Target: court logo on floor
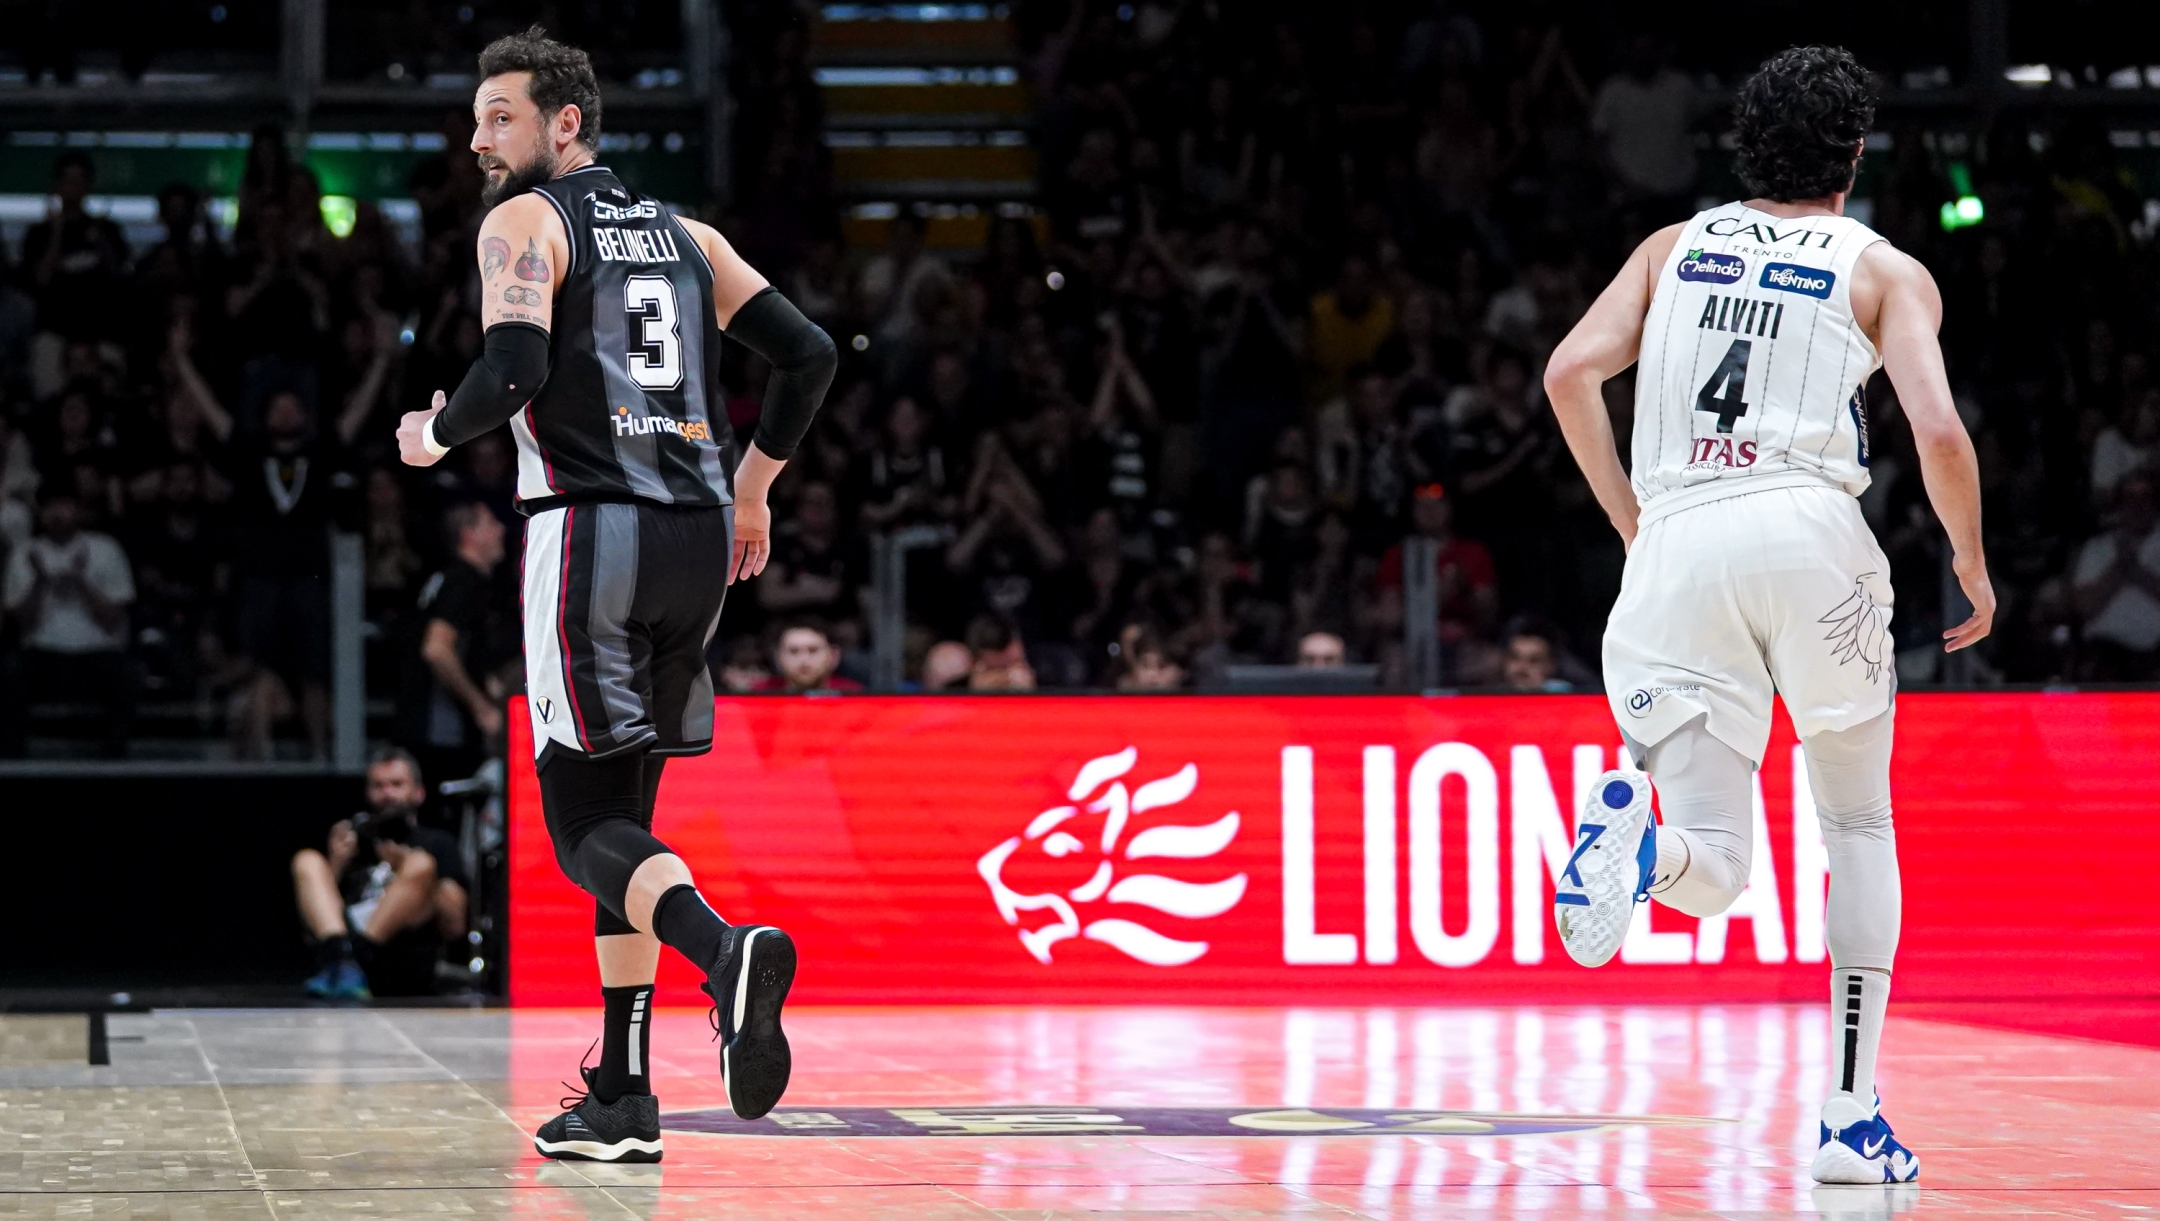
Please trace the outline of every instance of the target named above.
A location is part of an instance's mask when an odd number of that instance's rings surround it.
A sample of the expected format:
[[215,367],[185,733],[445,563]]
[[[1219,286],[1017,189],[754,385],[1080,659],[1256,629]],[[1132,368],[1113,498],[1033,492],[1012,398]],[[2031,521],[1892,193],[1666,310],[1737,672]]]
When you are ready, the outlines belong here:
[[1125,837],[1131,819],[1178,805],[1195,795],[1201,779],[1196,763],[1188,762],[1174,772],[1129,789],[1123,778],[1138,764],[1136,746],[1083,763],[1068,790],[1068,804],[1045,810],[978,860],[977,867],[1004,922],[1017,928],[1019,942],[1039,963],[1050,964],[1055,944],[1075,936],[1104,943],[1136,960],[1156,966],[1179,966],[1205,954],[1208,942],[1172,937],[1132,917],[1148,918],[1136,908],[1191,921],[1221,916],[1242,900],[1248,881],[1243,873],[1200,883],[1150,872],[1121,873],[1112,858],[1200,860],[1222,853],[1239,833],[1240,815],[1232,810],[1204,824],[1156,823]]
[[1705,1124],[1717,1121],[1687,1117],[1595,1115],[1526,1115],[1363,1108],[1092,1107],[1073,1105],[989,1105],[985,1106],[780,1108],[759,1120],[740,1120],[726,1107],[663,1114],[663,1129],[724,1135],[886,1137],[1095,1135],[1245,1137],[1430,1135],[1511,1136],[1582,1132],[1615,1126]]

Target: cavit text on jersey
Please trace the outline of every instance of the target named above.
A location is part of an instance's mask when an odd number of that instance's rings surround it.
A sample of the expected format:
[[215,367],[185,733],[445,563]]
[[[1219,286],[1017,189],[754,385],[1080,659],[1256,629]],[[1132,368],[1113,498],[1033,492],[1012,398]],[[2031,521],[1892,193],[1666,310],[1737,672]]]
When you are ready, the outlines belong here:
[[672,235],[667,230],[621,229],[595,225],[591,230],[595,248],[602,262],[625,262],[643,264],[671,263],[680,261],[679,249]]
[[705,421],[680,422],[668,416],[632,416],[628,407],[619,407],[613,419],[614,432],[618,436],[634,436],[662,432],[672,434],[692,443],[711,443],[713,436],[710,425]]

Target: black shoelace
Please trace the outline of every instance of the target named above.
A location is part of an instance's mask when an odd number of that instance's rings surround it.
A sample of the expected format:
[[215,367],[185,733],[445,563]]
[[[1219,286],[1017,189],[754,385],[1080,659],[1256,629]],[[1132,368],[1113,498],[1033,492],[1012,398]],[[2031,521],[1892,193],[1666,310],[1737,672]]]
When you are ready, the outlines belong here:
[[589,1065],[590,1058],[598,1043],[597,1038],[581,1058],[580,1075],[585,1085],[585,1090],[581,1091],[565,1082],[558,1082],[568,1093],[559,1100],[559,1106],[566,1112],[580,1108],[594,1093],[594,1079],[597,1075],[597,1070]]

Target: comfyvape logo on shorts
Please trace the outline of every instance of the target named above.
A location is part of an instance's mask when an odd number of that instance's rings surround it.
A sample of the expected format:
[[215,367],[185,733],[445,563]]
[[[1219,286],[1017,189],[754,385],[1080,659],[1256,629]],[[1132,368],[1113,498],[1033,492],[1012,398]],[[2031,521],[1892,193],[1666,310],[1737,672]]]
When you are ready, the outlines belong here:
[[[1208,942],[1173,939],[1142,922],[1145,910],[1186,919],[1213,918],[1231,910],[1244,895],[1248,880],[1243,872],[1211,883],[1192,883],[1150,873],[1120,873],[1123,862],[1154,858],[1196,860],[1215,856],[1227,848],[1239,831],[1240,815],[1233,810],[1206,824],[1153,824],[1124,836],[1133,817],[1175,806],[1191,797],[1199,785],[1198,765],[1189,762],[1175,772],[1129,789],[1123,779],[1138,763],[1136,746],[1082,764],[1068,791],[1068,804],[1045,810],[1030,821],[1021,835],[1009,838],[979,858],[977,866],[1005,923],[1018,928],[1019,941],[1040,962],[1050,964],[1055,943],[1078,936],[1106,944],[1135,959],[1155,966],[1183,966],[1207,952]],[[1029,926],[1022,913],[1045,912],[1052,919]],[[1114,914],[1093,917],[1105,903]],[[1047,886],[1030,894],[1025,887]]]
[[1835,281],[1835,274],[1831,271],[1783,263],[1765,264],[1760,280],[1760,287],[1797,293],[1827,300]]
[[1706,252],[1699,248],[1688,251],[1677,269],[1678,278],[1685,281],[1730,285],[1737,283],[1745,276],[1746,262],[1738,256]]

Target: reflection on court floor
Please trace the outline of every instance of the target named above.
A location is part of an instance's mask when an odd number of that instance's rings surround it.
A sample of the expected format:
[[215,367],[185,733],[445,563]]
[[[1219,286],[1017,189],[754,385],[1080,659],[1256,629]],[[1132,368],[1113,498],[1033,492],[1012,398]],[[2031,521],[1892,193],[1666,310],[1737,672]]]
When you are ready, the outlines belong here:
[[524,1134],[553,1111],[597,1027],[597,1014],[366,1010],[176,1011],[113,1019],[111,1067],[71,1062],[56,1027],[0,1041],[0,1215],[230,1217],[448,1213],[528,1217],[773,1217],[1352,1216],[1681,1217],[1823,1213],[1856,1218],[1918,1213],[2120,1218],[2160,1214],[2160,1169],[2146,1147],[2160,1113],[2160,1050],[1921,1020],[1893,1021],[1886,1043],[1885,1112],[1924,1159],[1920,1189],[1816,1189],[1805,1177],[1828,1050],[1821,1006],[1405,1009],[824,1009],[790,1016],[798,1070],[785,1107],[760,1125],[741,1125],[726,1109],[702,1012],[663,1011],[652,1049],[666,1129],[666,1162],[645,1168],[544,1163]]

